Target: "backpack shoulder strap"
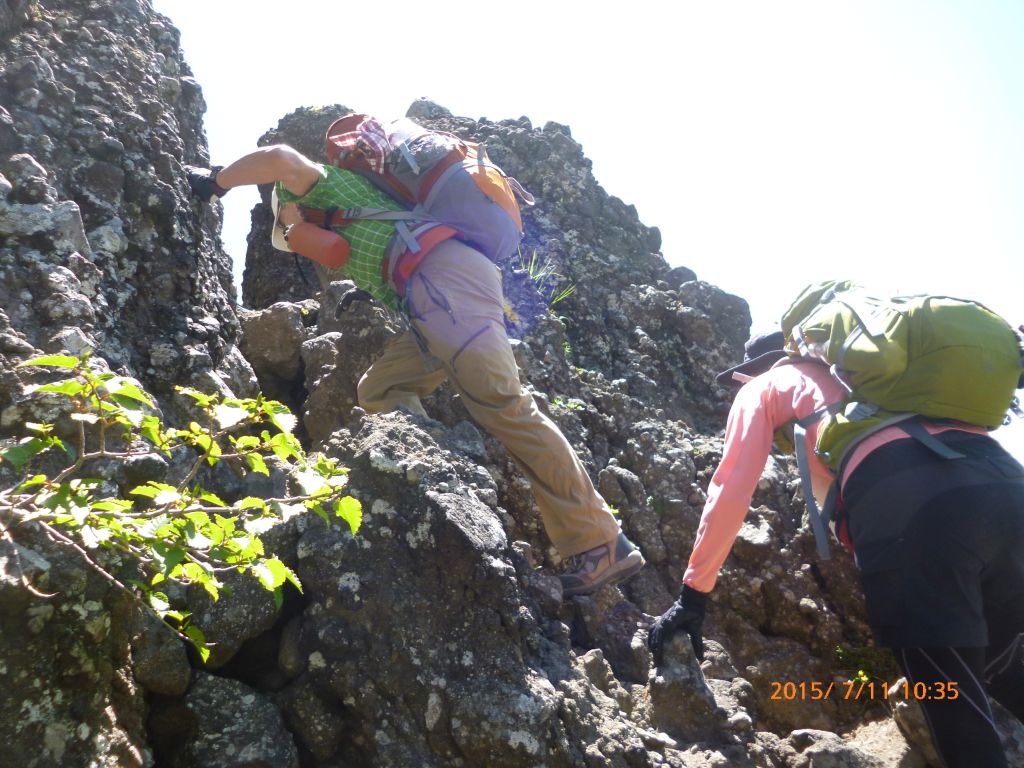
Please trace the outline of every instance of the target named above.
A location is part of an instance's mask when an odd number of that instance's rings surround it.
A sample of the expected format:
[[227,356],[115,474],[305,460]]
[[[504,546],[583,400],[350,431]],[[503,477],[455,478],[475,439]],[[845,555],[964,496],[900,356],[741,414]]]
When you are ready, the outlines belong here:
[[421,248],[418,241],[409,228],[408,223],[415,222],[438,223],[436,218],[431,216],[418,206],[412,210],[393,210],[367,207],[342,209],[336,208],[321,209],[307,206],[299,206],[303,220],[328,229],[332,227],[343,227],[360,220],[386,221],[395,223],[397,235],[411,252],[418,253]]
[[[816,497],[813,492],[806,432],[808,427],[824,417],[838,412],[846,406],[845,401],[841,400],[818,409],[794,423],[794,446],[801,483],[808,512],[809,521],[814,534],[819,557],[824,560],[831,559],[829,546],[828,527],[834,520],[839,498],[840,484],[844,465],[841,461],[839,471],[835,473],[827,491],[823,506],[819,508]],[[857,439],[863,439],[866,434]]]
[[965,458],[964,454],[944,444],[926,429],[919,419],[910,419],[899,424],[900,428],[907,434],[944,459],[954,459]]
[[794,448],[810,524],[814,534],[819,557],[824,560],[831,559],[826,527],[831,520],[835,507],[836,490],[838,485],[834,477],[827,494],[824,510],[819,509],[813,490],[806,434],[807,427],[841,404],[836,404],[816,410],[808,416],[796,421],[794,425]]
[[396,210],[367,207],[345,208],[332,208],[322,209],[306,206],[299,206],[303,220],[326,228],[334,226],[344,226],[358,220],[395,221],[430,221],[435,220],[421,209],[407,210]]

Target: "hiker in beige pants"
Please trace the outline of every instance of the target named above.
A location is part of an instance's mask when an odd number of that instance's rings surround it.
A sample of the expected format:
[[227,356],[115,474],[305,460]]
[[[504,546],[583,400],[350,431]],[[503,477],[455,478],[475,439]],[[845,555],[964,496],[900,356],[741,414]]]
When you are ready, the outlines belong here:
[[[329,264],[385,305],[395,310],[402,296],[412,330],[392,343],[361,379],[358,388],[359,403],[369,411],[385,411],[401,406],[424,415],[421,400],[449,377],[473,418],[505,445],[529,479],[549,537],[568,564],[560,577],[564,597],[586,594],[635,574],[645,564],[642,555],[625,537],[568,442],[554,424],[539,411],[531,396],[521,387],[517,367],[505,332],[500,272],[483,254],[454,238],[423,245],[401,288],[390,280],[385,255],[396,225],[388,221],[358,221],[333,223],[330,228],[346,238],[349,255],[338,264]],[[272,243],[281,250],[290,251],[289,232],[304,221],[300,206],[342,210],[367,206],[378,209],[389,205],[372,185],[349,171],[316,163],[284,144],[257,149],[225,167],[186,167],[187,179],[195,197],[207,202],[220,198],[235,186],[276,182],[272,199],[275,214]],[[304,253],[317,261],[325,254]],[[413,253],[407,250],[397,262]]]
[[[518,368],[505,332],[500,271],[481,253],[454,239],[437,246],[415,270],[406,289],[408,313],[414,329],[395,340],[358,382],[359,404],[370,411],[386,411],[402,405],[416,413],[424,413],[420,400],[448,378],[461,396],[472,418],[503,443],[528,477],[548,535],[561,554],[568,557],[608,543],[619,535],[618,525],[571,446],[520,383]],[[415,336],[419,334],[430,354],[424,355]]]

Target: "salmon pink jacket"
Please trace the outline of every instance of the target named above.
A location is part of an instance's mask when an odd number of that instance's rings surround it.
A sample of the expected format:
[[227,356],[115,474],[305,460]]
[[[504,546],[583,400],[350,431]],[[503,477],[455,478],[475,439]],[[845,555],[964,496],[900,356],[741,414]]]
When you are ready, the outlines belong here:
[[[729,414],[725,433],[722,459],[711,480],[692,552],[683,579],[685,585],[702,592],[710,592],[747,514],[752,497],[771,451],[775,432],[795,420],[806,418],[817,410],[843,399],[845,391],[826,366],[812,362],[797,362],[778,365],[745,383],[736,396]],[[833,478],[832,471],[813,454],[820,421],[807,426],[806,435],[814,495],[821,504]],[[847,464],[845,477],[872,451],[884,444],[908,436],[899,427],[893,426],[875,433],[857,445]],[[926,424],[928,431],[933,433],[955,428],[984,433],[983,428],[964,425]]]

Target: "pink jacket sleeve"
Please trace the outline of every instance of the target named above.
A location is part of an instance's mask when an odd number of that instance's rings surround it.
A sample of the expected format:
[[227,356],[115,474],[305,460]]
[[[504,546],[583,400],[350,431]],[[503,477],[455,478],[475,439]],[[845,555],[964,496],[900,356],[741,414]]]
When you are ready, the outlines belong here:
[[[843,391],[824,367],[812,364],[781,365],[753,379],[741,388],[732,405],[728,418],[721,461],[710,482],[706,501],[683,583],[703,593],[710,591],[742,525],[758,482],[770,453],[775,431],[795,419],[808,416],[821,406],[839,399]],[[828,470],[812,456],[816,429],[815,425],[808,429],[808,440],[812,458],[812,474],[828,474]]]

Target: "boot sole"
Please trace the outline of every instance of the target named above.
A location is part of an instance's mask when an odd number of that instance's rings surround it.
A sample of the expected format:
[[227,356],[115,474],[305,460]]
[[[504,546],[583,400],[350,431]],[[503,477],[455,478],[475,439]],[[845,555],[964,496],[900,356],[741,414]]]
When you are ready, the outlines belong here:
[[629,555],[618,561],[603,572],[598,580],[589,585],[568,590],[563,589],[563,597],[565,598],[590,594],[604,587],[620,583],[632,577],[642,569],[646,562],[639,550],[633,550]]

